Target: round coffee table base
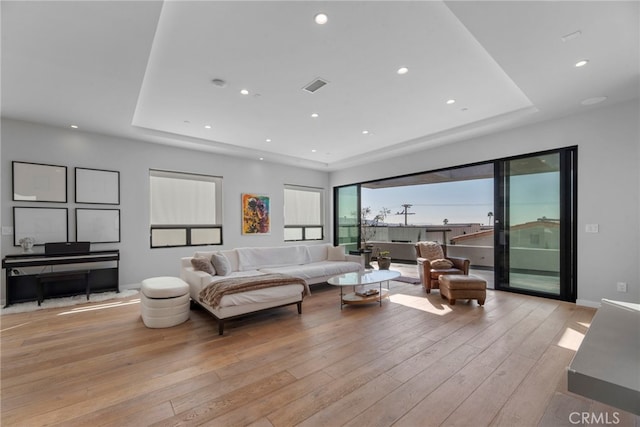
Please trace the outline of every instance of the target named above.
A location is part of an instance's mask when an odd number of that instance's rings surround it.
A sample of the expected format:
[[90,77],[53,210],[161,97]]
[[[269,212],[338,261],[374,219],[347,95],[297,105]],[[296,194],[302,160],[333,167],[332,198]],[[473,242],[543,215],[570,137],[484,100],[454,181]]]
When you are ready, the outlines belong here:
[[342,300],[342,304],[354,305],[361,304],[378,303],[389,296],[389,292],[388,289],[383,288],[379,293],[374,295],[368,296],[361,296],[351,293],[343,295]]

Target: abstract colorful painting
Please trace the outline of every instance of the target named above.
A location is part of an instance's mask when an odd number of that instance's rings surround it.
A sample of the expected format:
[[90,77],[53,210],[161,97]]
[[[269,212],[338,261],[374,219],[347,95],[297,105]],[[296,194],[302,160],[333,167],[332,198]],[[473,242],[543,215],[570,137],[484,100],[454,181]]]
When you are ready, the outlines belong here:
[[270,203],[269,196],[252,194],[242,194],[242,234],[247,234],[251,235],[260,234],[270,234]]

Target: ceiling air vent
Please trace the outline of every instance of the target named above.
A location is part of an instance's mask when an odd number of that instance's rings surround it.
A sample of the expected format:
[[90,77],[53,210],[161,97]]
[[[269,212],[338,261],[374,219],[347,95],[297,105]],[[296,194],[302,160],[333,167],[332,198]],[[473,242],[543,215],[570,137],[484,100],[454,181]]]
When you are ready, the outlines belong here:
[[313,93],[327,84],[328,82],[323,80],[319,78],[318,78],[313,81],[304,87],[302,89],[310,93]]

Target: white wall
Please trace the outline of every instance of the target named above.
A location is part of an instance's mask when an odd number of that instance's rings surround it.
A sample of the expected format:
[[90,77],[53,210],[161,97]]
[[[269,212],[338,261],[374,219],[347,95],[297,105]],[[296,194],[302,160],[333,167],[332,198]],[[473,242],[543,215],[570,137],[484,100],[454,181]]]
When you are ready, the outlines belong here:
[[[11,120],[2,119],[1,179],[2,185],[0,218],[3,226],[12,226],[11,193],[11,161],[15,160],[66,165],[69,169],[70,237],[73,241],[73,166],[118,170],[121,174],[121,199],[122,243],[94,245],[96,249],[120,248],[122,258],[120,279],[122,285],[136,284],[145,277],[178,274],[178,258],[192,253],[194,248],[150,249],[148,231],[148,169],[153,168],[219,175],[224,177],[224,248],[244,246],[266,246],[283,244],[282,229],[282,186],[286,183],[328,188],[335,186],[471,163],[567,146],[578,145],[578,304],[597,305],[602,297],[640,303],[640,133],[638,126],[640,111],[637,101],[588,111],[581,114],[425,150],[419,153],[331,173],[327,173],[187,150]],[[268,236],[242,236],[240,232],[240,195],[243,191],[270,194],[272,203],[272,234]],[[12,236],[2,236],[1,254],[17,253],[20,249],[12,246]],[[332,220],[330,213],[332,192],[326,190],[326,224]],[[584,233],[585,224],[600,224],[600,232],[595,234]],[[616,282],[627,282],[628,293],[616,293]],[[330,242],[333,229],[329,226],[325,233]]]
[[[331,185],[336,186],[489,160],[568,146],[578,146],[578,304],[597,306],[602,298],[640,303],[640,165],[640,138],[639,123],[640,110],[637,101],[590,110],[584,113],[472,139],[454,144],[437,147],[413,154],[331,173]],[[585,224],[599,224],[599,234],[585,233]],[[616,282],[627,282],[628,293],[616,292]]]
[[[183,149],[19,121],[2,119],[1,176],[2,226],[12,226],[12,206],[52,206],[69,208],[69,239],[75,241],[74,167],[94,168],[120,171],[121,204],[115,207],[121,210],[121,242],[116,244],[93,244],[92,249],[121,249],[120,278],[121,288],[136,286],[142,279],[154,276],[179,274],[179,257],[191,255],[198,247],[149,249],[149,168],[223,176],[223,218],[224,224],[223,233],[224,245],[209,247],[224,249],[245,246],[275,246],[285,244],[283,240],[283,184],[293,184],[325,188],[326,224],[330,222],[329,207],[328,173]],[[13,202],[11,192],[11,164],[13,160],[68,166],[68,204]],[[258,236],[242,236],[241,231],[241,194],[250,192],[271,196],[272,231],[270,235]],[[20,247],[13,247],[13,236],[2,235],[2,255],[20,252]],[[331,240],[330,227],[324,234]],[[2,297],[4,304],[4,282]]]

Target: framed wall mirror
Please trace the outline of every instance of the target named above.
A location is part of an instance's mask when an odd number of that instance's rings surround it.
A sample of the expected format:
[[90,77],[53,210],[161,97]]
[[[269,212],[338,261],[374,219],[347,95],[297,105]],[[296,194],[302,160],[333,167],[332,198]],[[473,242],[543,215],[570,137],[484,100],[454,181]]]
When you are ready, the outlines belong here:
[[42,245],[48,242],[64,242],[68,241],[68,208],[26,207],[13,207],[14,227],[14,246],[20,246],[20,240],[29,237],[34,239],[34,245]]
[[88,241],[92,243],[111,243],[120,242],[120,209],[98,209],[76,208],[76,241]]
[[63,166],[12,161],[12,175],[13,197],[14,201],[54,202],[67,203],[67,167]]
[[120,180],[118,171],[103,170],[75,167],[75,199],[76,203],[96,204],[107,204],[116,205],[120,204]]

